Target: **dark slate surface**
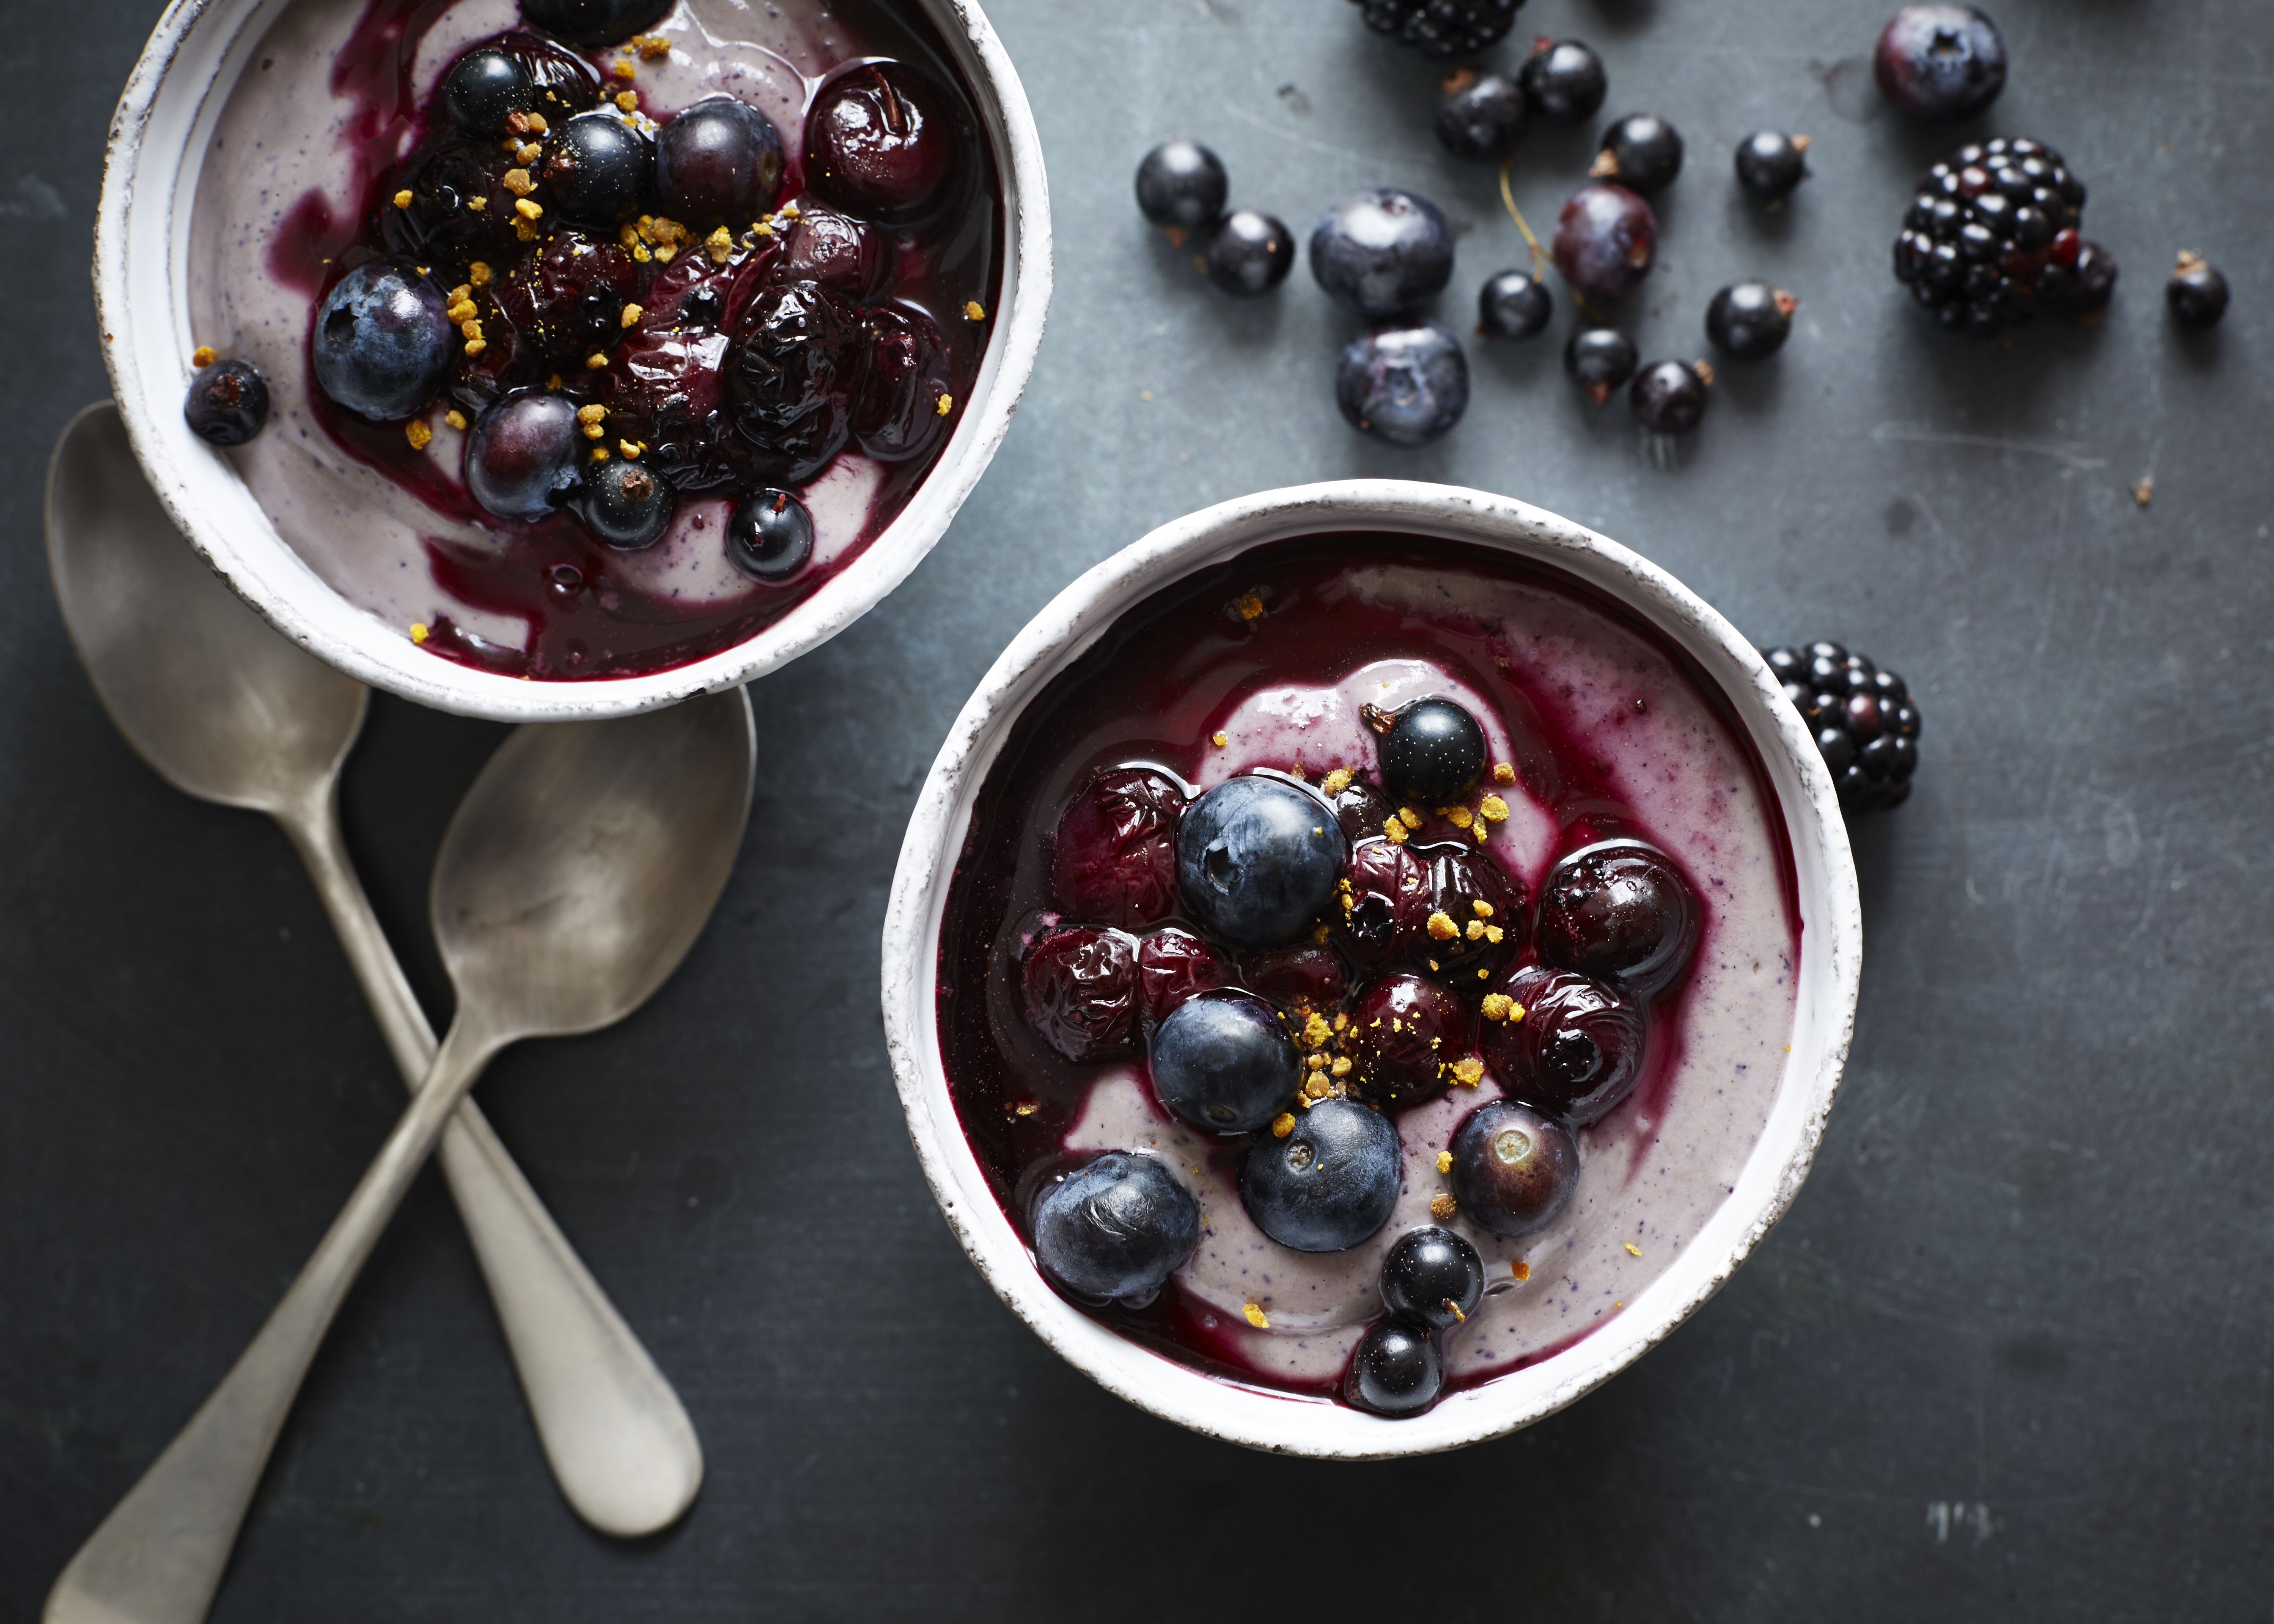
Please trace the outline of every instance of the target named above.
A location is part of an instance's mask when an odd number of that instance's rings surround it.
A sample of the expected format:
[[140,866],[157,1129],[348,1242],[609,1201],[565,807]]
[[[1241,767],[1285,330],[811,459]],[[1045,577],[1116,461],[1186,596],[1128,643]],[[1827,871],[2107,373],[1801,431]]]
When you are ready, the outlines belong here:
[[[2274,1580],[2267,1196],[2270,895],[2269,325],[2274,11],[2257,0],[1999,0],[2015,71],[1992,127],[2059,146],[2094,188],[2087,222],[2127,267],[2106,324],[1970,348],[1930,331],[1884,268],[1909,177],[1945,144],[1880,117],[1857,71],[1887,0],[1532,0],[1519,29],[1589,37],[1610,64],[1610,106],[1669,116],[1692,143],[1637,327],[1645,354],[1695,354],[1706,295],[1742,273],[1767,273],[1804,301],[1787,353],[1726,381],[1701,434],[1660,466],[1617,411],[1583,411],[1546,342],[1475,357],[1476,402],[1449,440],[1406,455],[1359,442],[1330,406],[1331,350],[1352,329],[1299,272],[1275,299],[1239,306],[1211,294],[1133,215],[1127,177],[1150,140],[1179,127],[1216,143],[1246,200],[1298,224],[1352,186],[1401,181],[1437,197],[1465,229],[1449,320],[1519,247],[1485,172],[1456,168],[1427,132],[1434,69],[1376,44],[1342,0],[999,0],[995,15],[1032,94],[1052,169],[1060,293],[1028,411],[944,546],[890,603],[756,692],[763,768],[752,835],[719,914],[676,981],[618,1031],[508,1053],[482,1098],[564,1225],[681,1388],[708,1446],[709,1484],[681,1529],[629,1547],[583,1530],[550,1485],[456,1219],[430,1177],[373,1261],[286,1434],[215,1617],[358,1620],[1384,1616],[1758,1619],[2263,1617]],[[1616,1383],[1525,1434],[1450,1457],[1363,1469],[1275,1461],[1199,1440],[1111,1399],[1059,1362],[986,1291],[936,1214],[900,1127],[876,1012],[876,941],[905,811],[956,707],[1001,645],[1062,582],[1164,518],[1252,488],[1349,473],[1411,474],[1503,490],[1593,524],[1661,561],[1763,641],[1832,633],[1907,673],[1925,707],[1925,769],[1911,805],[1860,835],[1869,946],[1856,1056],[1814,1177],[1790,1216],[1720,1298]],[[72,658],[43,575],[37,497],[54,431],[104,386],[85,274],[105,117],[155,9],[146,0],[11,8],[0,56],[23,95],[0,196],[6,542],[0,566],[0,1614],[29,1619],[56,1570],[217,1379],[305,1255],[400,1106],[399,1086],[292,854],[264,822],[178,798],[116,739]],[[422,929],[424,876],[450,807],[497,731],[380,701],[349,782],[350,838],[387,921],[438,1017],[448,996]],[[1736,197],[1728,152],[1759,124],[1812,133],[1814,177],[1789,212],[1765,221]],[[2157,284],[2182,244],[2225,265],[2236,305],[2215,338],[2184,342],[2165,321]],[[1517,198],[1542,223],[1586,162],[1587,132],[1543,132],[1521,154]]]

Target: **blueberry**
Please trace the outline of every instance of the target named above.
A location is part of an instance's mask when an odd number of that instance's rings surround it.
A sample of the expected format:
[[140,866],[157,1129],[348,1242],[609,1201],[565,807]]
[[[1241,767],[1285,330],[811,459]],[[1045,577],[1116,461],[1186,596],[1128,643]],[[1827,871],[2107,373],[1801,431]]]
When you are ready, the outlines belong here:
[[1617,120],[1604,134],[1601,147],[1589,172],[1592,178],[1615,181],[1645,197],[1661,190],[1675,179],[1683,163],[1683,144],[1676,130],[1664,119],[1638,113]]
[[1229,182],[1224,165],[1211,149],[1187,139],[1173,139],[1156,147],[1141,162],[1136,173],[1135,190],[1140,209],[1148,221],[1162,228],[1189,232],[1212,222],[1224,212]]
[[1558,270],[1578,295],[1608,301],[1623,297],[1640,283],[1653,265],[1657,222],[1650,207],[1640,196],[1624,186],[1598,183],[1583,186],[1561,209],[1552,248]]
[[1628,388],[1630,411],[1637,423],[1650,432],[1672,435],[1690,432],[1699,425],[1706,407],[1711,369],[1702,363],[1684,363],[1668,360],[1652,364],[1638,372]]
[[1444,1377],[1442,1356],[1426,1327],[1391,1318],[1374,1324],[1360,1338],[1345,1377],[1344,1389],[1346,1400],[1356,1406],[1391,1418],[1427,1410],[1442,1393]]
[[478,418],[465,445],[463,472],[469,492],[486,510],[502,518],[538,519],[570,500],[579,485],[579,451],[584,443],[575,406],[564,395],[527,391],[496,402]]
[[1532,966],[1517,970],[1499,989],[1515,1006],[1502,1020],[1485,1019],[1482,1028],[1484,1054],[1509,1096],[1576,1124],[1592,1123],[1615,1107],[1634,1086],[1645,1056],[1645,1019],[1639,1004],[1615,987],[1577,974]]
[[916,224],[951,201],[964,166],[967,141],[955,96],[900,63],[871,60],[844,71],[825,83],[808,110],[803,162],[809,187],[849,214],[893,227]]
[[1294,1126],[1287,1137],[1259,1136],[1242,1161],[1239,1178],[1241,1200],[1250,1216],[1271,1239],[1293,1250],[1309,1252],[1341,1252],[1368,1239],[1386,1222],[1399,1194],[1402,1167],[1398,1134],[1386,1116],[1352,1099],[1329,1096],[1295,1114]]
[[1282,946],[1296,938],[1329,901],[1347,856],[1346,840],[1331,812],[1318,796],[1282,778],[1245,774],[1227,780],[1200,797],[1184,815],[1177,838],[1177,878],[1186,908],[1209,933],[1239,949]]
[[727,552],[731,561],[744,573],[760,581],[773,583],[787,580],[803,568],[813,554],[814,530],[810,514],[800,499],[787,491],[764,488],[743,500],[731,514],[727,529]]
[[1111,1302],[1141,1308],[1156,1297],[1171,1274],[1193,1253],[1201,1234],[1198,1201],[1158,1158],[1144,1154],[1111,1150],[1044,1186],[1033,1205],[1032,1222],[1037,1261],[1045,1275],[1070,1296],[1096,1305]]
[[753,223],[772,208],[779,195],[784,168],[783,145],[772,123],[760,110],[730,96],[721,95],[701,101],[680,112],[665,125],[655,144],[654,173],[659,204],[669,217],[700,229],[722,222],[736,231]]
[[1444,1092],[1447,1068],[1468,1050],[1468,1010],[1444,987],[1413,974],[1393,974],[1374,981],[1352,1012],[1348,1043],[1356,1079],[1368,1100],[1389,1109],[1425,1102]]
[[2229,286],[2220,271],[2196,254],[2182,251],[2165,287],[2166,304],[2173,317],[2185,327],[2205,328],[2217,325],[2226,311],[2230,297]]
[[1639,841],[1614,839],[1581,848],[1557,861],[1542,888],[1536,930],[1540,955],[1547,964],[1620,985],[1640,996],[1650,996],[1674,981],[1689,962],[1699,929],[1697,900],[1689,883],[1663,853]]
[[657,542],[669,527],[675,508],[675,493],[668,477],[629,458],[599,463],[584,478],[582,510],[586,524],[604,545],[621,550],[641,550]]
[[1998,28],[1985,14],[1969,4],[1921,4],[1904,5],[1886,25],[1876,45],[1873,61],[1875,79],[1883,94],[1904,115],[1923,121],[1948,121],[1969,117],[1987,108],[2001,92],[2007,75],[2007,53]]
[[1711,300],[1704,322],[1708,340],[1724,352],[1740,360],[1759,359],[1778,350],[1788,337],[1797,301],[1789,293],[1757,280],[1725,286]]
[[448,321],[444,293],[407,261],[380,259],[350,272],[323,297],[315,312],[310,352],[317,383],[330,401],[364,417],[384,420],[406,417],[426,403],[439,388],[457,350],[457,329]]
[[1598,406],[1634,374],[1638,360],[1636,346],[1624,334],[1614,328],[1598,327],[1576,331],[1565,348],[1564,363],[1566,372]]
[[1481,1302],[1485,1283],[1484,1265],[1475,1247],[1461,1234],[1432,1224],[1407,1231],[1394,1241],[1382,1265],[1381,1292],[1390,1313],[1441,1330],[1463,1323]]
[[1439,142],[1458,158],[1495,162],[1510,156],[1522,139],[1528,123],[1529,107],[1525,92],[1515,79],[1497,72],[1477,74],[1465,71],[1449,79],[1434,124]]
[[610,228],[637,212],[648,194],[655,169],[654,150],[649,139],[614,111],[597,110],[576,115],[553,129],[539,175],[541,199],[564,219],[580,223]]
[[674,0],[520,0],[521,15],[533,26],[573,44],[591,49],[621,42],[660,22],[673,9]]
[[236,446],[248,441],[264,427],[269,407],[269,395],[264,378],[249,362],[233,358],[217,361],[199,371],[191,380],[184,405],[184,418],[193,432],[215,446]]
[[1487,750],[1483,729],[1472,714],[1448,699],[1433,696],[1412,702],[1392,714],[1370,705],[1361,708],[1361,717],[1375,735],[1382,782],[1390,793],[1408,804],[1427,809],[1449,806],[1465,797],[1481,778]]
[[1329,296],[1370,317],[1389,317],[1435,297],[1449,282],[1455,256],[1452,237],[1443,214],[1433,202],[1398,188],[1380,188],[1353,193],[1322,216],[1309,243],[1309,261],[1314,279]]
[[1462,1121],[1452,1139],[1450,1180],[1458,1211],[1469,1221],[1504,1238],[1521,1238],[1546,1228],[1560,1215],[1575,1193],[1580,1169],[1577,1142],[1563,1125],[1517,1101],[1501,1099],[1480,1107]]
[[1485,283],[1480,292],[1480,330],[1486,337],[1520,340],[1533,337],[1545,329],[1552,315],[1553,299],[1546,285],[1522,270],[1508,269],[1495,275]]
[[1519,80],[1535,113],[1548,122],[1562,124],[1577,124],[1592,117],[1602,104],[1608,88],[1602,62],[1590,48],[1579,41],[1538,41],[1519,71]]
[[1118,769],[1098,773],[1069,803],[1058,822],[1051,844],[1050,894],[1052,902],[1070,915],[1127,929],[1150,924],[1167,917],[1176,908],[1176,836],[1186,803],[1179,786],[1161,773],[1146,769]]
[[1340,354],[1336,378],[1337,403],[1344,417],[1359,431],[1392,445],[1410,447],[1427,443],[1454,427],[1465,411],[1470,392],[1465,357],[1451,332],[1434,323],[1382,327],[1352,341]]
[[1249,992],[1219,989],[1191,996],[1171,1011],[1153,1034],[1148,1056],[1154,1092],[1163,1105],[1184,1121],[1213,1133],[1230,1134],[1249,1132],[1266,1124],[1290,1101],[1299,1078],[1300,1060],[1271,1005]]
[[1804,156],[1810,143],[1809,138],[1762,130],[1748,137],[1736,149],[1734,163],[1736,178],[1742,187],[1751,198],[1771,203],[1787,197],[1808,174]]
[[1202,258],[1208,276],[1216,286],[1234,295],[1253,296],[1269,291],[1284,281],[1294,261],[1292,237],[1284,223],[1271,215],[1244,207],[1226,214],[1207,232]]
[[451,118],[464,130],[481,135],[500,136],[509,114],[534,107],[538,89],[527,69],[515,56],[493,47],[470,51],[455,64],[442,82],[441,95]]
[[1028,1024],[1063,1057],[1079,1064],[1125,1055],[1132,1046],[1137,1001],[1137,974],[1134,943],[1121,932],[1080,927],[1050,930],[1032,944],[1020,967],[1024,1012]]

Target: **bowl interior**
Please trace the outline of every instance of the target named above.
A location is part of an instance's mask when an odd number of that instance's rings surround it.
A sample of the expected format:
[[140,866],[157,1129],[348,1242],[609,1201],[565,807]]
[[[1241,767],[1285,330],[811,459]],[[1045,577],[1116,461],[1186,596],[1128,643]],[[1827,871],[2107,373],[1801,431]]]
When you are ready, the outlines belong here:
[[907,505],[854,560],[782,618],[732,648],[676,669],[620,678],[535,682],[464,666],[427,653],[338,594],[286,543],[230,465],[188,430],[179,408],[191,351],[187,273],[192,204],[214,128],[261,39],[290,0],[175,0],[154,32],[114,115],[97,224],[94,275],[97,304],[115,395],[136,456],[176,523],[237,592],[290,638],[360,680],[436,708],[511,721],[607,717],[649,710],[761,675],[835,635],[899,584],[937,540],[999,445],[1031,370],[1047,310],[1051,275],[1049,209],[1040,147],[1024,92],[993,28],[973,0],[901,0],[930,22],[964,79],[1002,181],[1004,219],[998,315],[982,360],[969,410]]
[[[957,720],[923,789],[901,853],[884,938],[884,1007],[894,1071],[920,1159],[950,1224],[996,1290],[1060,1353],[1113,1392],[1168,1419],[1253,1447],[1314,1455],[1366,1459],[1449,1448],[1512,1431],[1570,1402],[1633,1361],[1715,1291],[1794,1198],[1818,1142],[1850,1038],[1860,959],[1860,915],[1852,861],[1831,780],[1802,722],[1756,650],[1727,621],[1671,577],[1617,544],[1538,508],[1477,492],[1395,481],[1351,481],[1269,492],[1220,505],[1164,526],[1082,576],[1037,616],[998,661]],[[945,1084],[935,1016],[938,937],[945,901],[977,790],[1025,705],[1131,606],[1171,583],[1263,543],[1322,531],[1355,529],[1412,533],[1480,544],[1560,569],[1627,606],[1686,653],[1725,695],[1760,758],[1791,840],[1803,930],[1792,1046],[1765,1126],[1732,1192],[1673,1263],[1605,1326],[1551,1357],[1451,1395],[1419,1418],[1388,1420],[1328,1402],[1214,1377],[1146,1350],[1074,1308],[1043,1282],[967,1141]]]

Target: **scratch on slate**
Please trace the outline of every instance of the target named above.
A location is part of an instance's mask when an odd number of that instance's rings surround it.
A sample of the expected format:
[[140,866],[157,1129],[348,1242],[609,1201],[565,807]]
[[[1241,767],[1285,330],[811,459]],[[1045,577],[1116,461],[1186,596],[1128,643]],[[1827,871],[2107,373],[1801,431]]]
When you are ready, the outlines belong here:
[[2082,446],[2073,442],[1974,434],[1945,431],[1915,424],[1892,422],[1877,425],[1871,432],[1875,442],[1949,445],[2046,456],[2079,470],[2096,470],[2106,467],[2106,459],[2088,455]]

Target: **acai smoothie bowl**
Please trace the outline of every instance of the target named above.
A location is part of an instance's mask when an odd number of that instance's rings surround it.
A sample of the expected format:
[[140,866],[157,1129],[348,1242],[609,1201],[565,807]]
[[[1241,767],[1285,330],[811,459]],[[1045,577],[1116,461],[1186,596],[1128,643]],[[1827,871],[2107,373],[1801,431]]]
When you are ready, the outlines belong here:
[[1001,440],[1040,342],[1050,276],[1047,194],[1031,117],[1014,72],[983,15],[958,0],[183,0],[156,28],[115,117],[96,239],[96,297],[118,405],[141,464],[182,530],[237,590],[289,636],[360,679],[446,710],[517,720],[624,714],[749,680],[833,635],[892,589],[937,540]]
[[995,1289],[1058,1350],[1114,1393],[1193,1429],[1260,1448],[1344,1458],[1419,1454],[1508,1432],[1570,1402],[1640,1356],[1718,1289],[1793,1199],[1821,1133],[1849,1040],[1861,953],[1856,884],[1832,780],[1760,656],[1706,605],[1645,559],[1557,516],[1480,492],[1357,480],[1241,498],[1166,525],[1077,580],[1013,641],[962,712],[924,787],[904,845],[884,936],[884,1007],[895,1072],[920,1159],[949,1222]]

